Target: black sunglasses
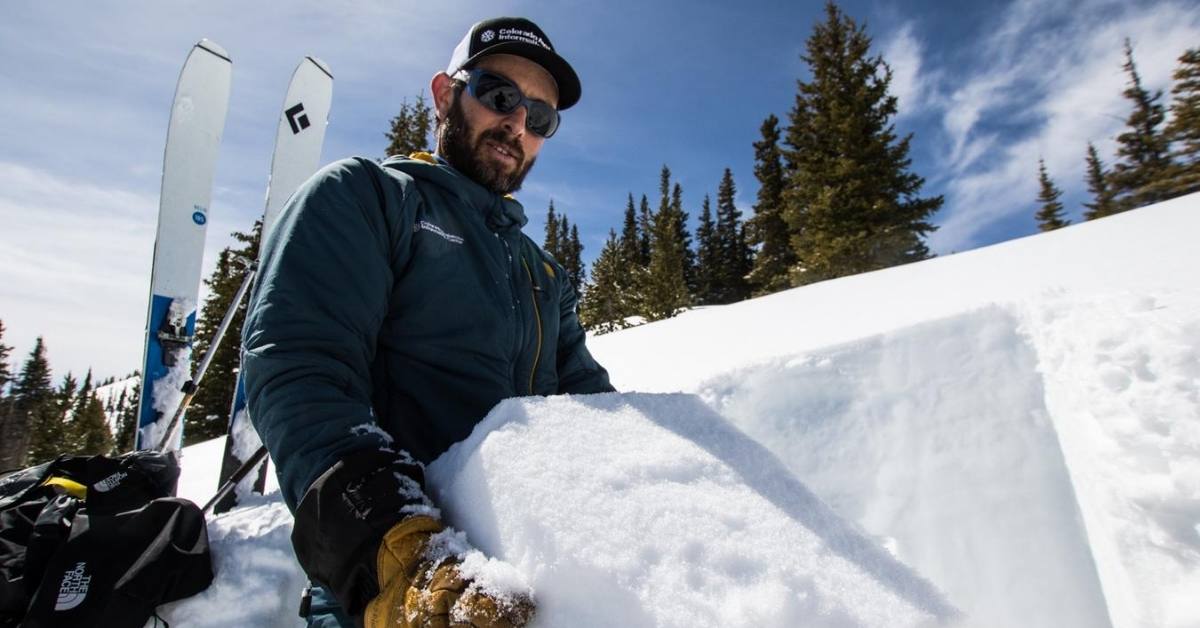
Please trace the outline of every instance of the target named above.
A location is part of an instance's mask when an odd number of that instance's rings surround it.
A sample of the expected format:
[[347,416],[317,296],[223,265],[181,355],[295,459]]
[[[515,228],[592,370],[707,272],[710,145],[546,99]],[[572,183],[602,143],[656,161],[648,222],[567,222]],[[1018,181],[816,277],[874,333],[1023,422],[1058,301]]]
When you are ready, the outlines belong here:
[[559,112],[547,102],[527,98],[514,83],[505,77],[483,69],[470,70],[467,85],[468,93],[487,108],[502,115],[510,114],[520,106],[526,107],[526,129],[543,138],[550,138],[556,131],[560,122]]

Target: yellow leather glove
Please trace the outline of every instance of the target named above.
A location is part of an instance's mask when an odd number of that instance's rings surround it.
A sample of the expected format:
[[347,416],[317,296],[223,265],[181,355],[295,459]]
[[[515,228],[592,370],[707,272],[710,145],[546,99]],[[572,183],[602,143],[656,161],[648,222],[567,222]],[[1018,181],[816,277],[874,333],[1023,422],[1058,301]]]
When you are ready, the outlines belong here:
[[377,569],[380,592],[368,605],[364,615],[364,625],[368,628],[521,628],[531,621],[535,608],[532,600],[526,597],[501,602],[474,587],[467,591],[471,582],[460,577],[457,560],[449,559],[436,564],[425,555],[431,536],[443,529],[442,524],[430,516],[411,516],[392,527],[385,535],[377,556]]

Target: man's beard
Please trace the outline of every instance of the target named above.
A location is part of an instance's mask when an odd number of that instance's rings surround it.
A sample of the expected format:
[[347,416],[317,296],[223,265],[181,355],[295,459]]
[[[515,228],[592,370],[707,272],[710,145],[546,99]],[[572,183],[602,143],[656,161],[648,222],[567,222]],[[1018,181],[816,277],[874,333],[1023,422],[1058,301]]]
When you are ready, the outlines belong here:
[[[465,118],[462,106],[462,93],[459,92],[439,130],[438,137],[439,152],[455,169],[496,194],[508,194],[519,190],[525,177],[535,162],[536,158],[525,161],[525,155],[518,139],[501,129],[489,129],[482,132],[473,146],[470,138],[475,134]],[[503,147],[516,158],[518,163],[516,171],[511,171],[488,155],[492,149],[486,145],[489,140]]]

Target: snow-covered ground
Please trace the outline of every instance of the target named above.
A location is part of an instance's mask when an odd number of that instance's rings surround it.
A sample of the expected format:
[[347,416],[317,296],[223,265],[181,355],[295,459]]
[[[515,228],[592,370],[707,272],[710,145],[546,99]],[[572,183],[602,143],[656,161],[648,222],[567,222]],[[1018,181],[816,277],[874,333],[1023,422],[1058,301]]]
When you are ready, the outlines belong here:
[[[594,338],[590,345],[624,395],[511,400],[498,406],[471,437],[431,466],[430,477],[448,519],[477,545],[516,566],[518,584],[532,585],[542,607],[537,626],[883,626],[954,622],[977,627],[1042,626],[1200,626],[1200,342],[1200,194],[1149,208],[971,252],[825,283],[728,306],[697,309],[676,318]],[[276,491],[209,522],[219,579],[208,592],[165,609],[164,618],[179,626],[293,626],[302,576],[287,544],[291,521]],[[218,439],[186,450],[180,493],[202,503],[212,494],[222,446]]]
[[134,392],[140,381],[140,376],[134,375],[97,388],[94,393],[105,409],[105,414],[111,431],[114,435],[118,432],[119,410],[118,405],[124,397],[128,402],[136,404],[137,400],[133,398]]

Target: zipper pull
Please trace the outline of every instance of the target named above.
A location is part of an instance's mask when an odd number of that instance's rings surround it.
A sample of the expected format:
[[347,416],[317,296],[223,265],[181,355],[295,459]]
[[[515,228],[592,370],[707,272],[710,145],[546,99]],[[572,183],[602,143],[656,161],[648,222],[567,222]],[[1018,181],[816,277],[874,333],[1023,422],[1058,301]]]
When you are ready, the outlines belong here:
[[311,615],[312,592],[312,587],[311,582],[304,587],[300,604],[299,613],[299,617],[307,619]]

